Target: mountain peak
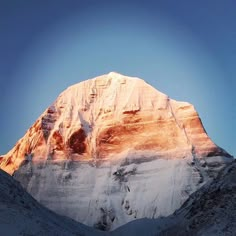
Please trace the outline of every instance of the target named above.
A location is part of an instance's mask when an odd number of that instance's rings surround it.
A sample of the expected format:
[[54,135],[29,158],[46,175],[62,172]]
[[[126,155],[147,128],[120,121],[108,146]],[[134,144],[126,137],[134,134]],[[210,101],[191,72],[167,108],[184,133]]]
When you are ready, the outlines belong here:
[[109,84],[113,83],[117,85],[120,84],[126,84],[126,81],[130,81],[130,83],[139,83],[148,84],[147,82],[142,79],[141,79],[137,77],[133,77],[121,74],[117,72],[109,72],[109,73],[98,76],[87,80],[83,81],[71,86],[71,87],[75,86],[79,86],[79,84],[84,83],[90,83],[94,85],[92,86],[99,85],[97,86],[104,84]]
[[40,116],[34,124],[7,154],[3,158],[0,163],[0,168],[11,174],[38,200],[51,209],[60,214],[68,216],[83,223],[105,230],[110,230],[137,218],[155,218],[172,214],[187,199],[189,195],[209,180],[232,159],[228,153],[213,143],[206,133],[197,112],[191,104],[173,100],[139,78],[134,78],[111,72],[111,73],[78,83],[70,87],[60,94],[53,104]]
[[[55,160],[71,158],[76,160],[85,159],[105,159],[127,150],[145,151],[150,150],[165,156],[165,152],[168,151],[168,155],[176,157],[191,156],[193,147],[196,155],[214,155],[211,153],[215,153],[226,155],[223,151],[214,144],[206,134],[199,117],[193,106],[185,102],[178,102],[171,99],[166,95],[157,90],[143,80],[136,77],[130,77],[122,75],[116,72],[110,72],[110,73],[81,82],[70,87],[60,94],[56,100],[40,117],[25,135],[7,155],[7,158],[1,162],[1,167],[11,173],[25,160],[25,156],[34,153],[33,161],[47,160],[49,157]],[[16,158],[17,161],[8,161]]]
[[80,82],[76,84],[69,87],[70,88],[74,88],[82,86],[81,84],[84,84],[84,86],[88,86],[94,89],[104,87],[102,88],[116,87],[120,85],[123,85],[123,87],[131,86],[133,84],[139,84],[140,86],[144,86],[149,84],[145,81],[137,77],[132,77],[128,76],[115,72],[108,72],[110,73],[106,74]]
[[119,79],[121,77],[128,77],[126,76],[125,76],[117,72],[112,71],[108,73],[107,76],[108,76],[115,79]]
[[127,80],[133,80],[134,83],[136,79],[136,83],[138,81],[142,82],[141,81],[144,83],[148,83],[142,79],[141,79],[137,77],[124,75],[120,73],[112,71],[105,75],[103,76],[107,76],[107,77],[115,80],[119,80],[117,81],[121,80],[121,81],[126,79]]

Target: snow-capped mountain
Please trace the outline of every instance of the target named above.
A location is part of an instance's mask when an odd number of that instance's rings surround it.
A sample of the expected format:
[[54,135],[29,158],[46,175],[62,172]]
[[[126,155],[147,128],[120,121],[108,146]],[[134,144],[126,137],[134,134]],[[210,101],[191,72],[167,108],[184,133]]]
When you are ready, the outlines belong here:
[[190,195],[213,177],[229,162],[233,160],[227,152],[213,143],[206,133],[199,117],[193,106],[189,103],[172,100],[166,95],[158,91],[141,79],[124,76],[117,73],[111,73],[88,80],[72,86],[60,94],[54,103],[45,111],[28,131],[23,138],[18,141],[14,148],[5,155],[0,163],[0,167],[12,175],[42,204],[59,213],[70,217],[82,223],[104,230],[111,230],[137,218],[155,218],[173,213]]

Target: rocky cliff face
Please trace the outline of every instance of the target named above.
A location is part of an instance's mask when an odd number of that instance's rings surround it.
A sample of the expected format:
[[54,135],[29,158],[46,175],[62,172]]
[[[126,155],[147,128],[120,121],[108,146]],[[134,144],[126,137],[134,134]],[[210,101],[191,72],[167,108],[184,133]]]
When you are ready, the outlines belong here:
[[134,219],[144,217],[155,218],[161,215],[168,215],[178,208],[189,195],[207,181],[228,162],[232,160],[230,155],[212,142],[206,133],[199,117],[193,106],[189,103],[172,100],[166,95],[158,91],[140,79],[125,76],[112,72],[108,74],[85,81],[70,87],[61,94],[56,100],[40,117],[13,149],[5,155],[0,167],[18,179],[35,198],[48,207],[58,212],[69,216],[79,221],[102,229],[109,230]]

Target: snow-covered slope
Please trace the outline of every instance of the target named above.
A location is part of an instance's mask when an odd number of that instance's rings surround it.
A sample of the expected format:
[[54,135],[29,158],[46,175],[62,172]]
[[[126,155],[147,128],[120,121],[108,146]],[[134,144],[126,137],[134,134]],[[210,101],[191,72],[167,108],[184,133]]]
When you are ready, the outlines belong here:
[[0,167],[12,175],[42,204],[57,212],[71,217],[85,224],[106,230],[111,230],[132,220],[145,217],[154,218],[171,214],[195,191],[214,176],[227,163],[232,161],[232,157],[222,149],[213,143],[206,133],[199,117],[193,106],[189,103],[172,100],[166,95],[158,91],[141,79],[124,76],[117,73],[111,73],[73,85],[63,92],[56,100],[39,118],[22,139],[18,141],[14,148],[5,155]]
[[43,207],[24,190],[11,176],[0,170],[0,235],[8,236],[27,235],[56,235],[60,236],[77,235],[97,235],[124,236],[128,235],[133,236],[152,236],[157,235],[164,236],[188,236],[192,235],[205,236],[219,236],[226,235],[231,236],[235,235],[236,229],[236,162],[230,164],[223,170],[219,174],[212,182],[207,184],[191,195],[182,207],[169,217],[157,219],[142,219],[131,222],[109,233],[100,232],[85,226],[68,218],[58,215]]
[[123,236],[127,235],[134,236],[152,236],[156,235],[163,236],[190,236],[194,235],[199,236],[234,236],[236,231],[236,160],[234,163],[230,164],[223,170],[219,174],[212,182],[205,185],[190,196],[183,206],[172,215],[168,217],[155,220],[146,219],[142,219],[131,222],[117,229],[110,234],[113,236]]
[[19,183],[6,173],[0,169],[0,235],[5,236],[29,235],[34,236],[38,235],[39,236],[50,236],[55,235],[59,236],[80,235],[104,235],[98,231],[81,224],[70,219],[56,214],[42,206],[34,199],[21,187]]
[[178,236],[187,235],[210,236],[219,236],[224,235],[231,236],[235,235],[236,231],[236,163],[234,160],[234,163],[230,165],[222,171],[212,183],[205,186],[199,191],[193,194],[189,200],[184,204],[180,210],[178,210],[174,216],[174,220],[178,218],[178,222],[175,223],[160,235],[180,235]]
[[111,230],[132,220],[145,217],[152,218],[156,218],[159,216],[167,216],[180,207],[190,194],[203,184],[207,179],[203,178],[200,173],[196,168],[191,166],[191,158],[170,160],[160,159],[154,156],[146,156],[138,158],[136,156],[129,156],[129,159],[117,162],[108,161],[100,163],[99,166],[95,166],[91,163],[73,162],[64,162],[56,163],[48,162],[45,164],[35,164],[29,163],[21,167],[14,175],[40,203],[61,214],[66,215],[82,223],[102,229],[107,230]]

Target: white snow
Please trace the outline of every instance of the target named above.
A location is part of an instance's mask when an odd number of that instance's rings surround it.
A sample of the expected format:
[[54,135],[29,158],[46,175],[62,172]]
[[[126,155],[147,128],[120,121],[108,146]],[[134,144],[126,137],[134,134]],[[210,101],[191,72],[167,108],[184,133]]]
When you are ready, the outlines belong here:
[[93,163],[73,162],[56,163],[49,162],[44,166],[31,165],[30,163],[22,168],[14,176],[23,183],[29,172],[33,177],[28,180],[25,184],[27,191],[31,193],[36,199],[44,205],[60,214],[66,215],[86,225],[93,226],[102,221],[106,224],[108,230],[114,229],[126,223],[138,218],[156,218],[160,216],[166,216],[173,213],[188,197],[193,192],[200,186],[199,181],[201,177],[196,169],[190,165],[191,158],[173,160],[153,158],[148,159],[144,156],[143,158],[129,158],[128,163],[124,159],[116,162],[108,161],[102,162],[95,167]]
[[[205,183],[227,163],[233,159],[223,156],[224,152],[213,143],[205,132],[197,113],[191,104],[184,102],[178,102],[161,93],[141,79],[124,76],[114,72],[73,85],[60,94],[56,100],[39,118],[12,150],[4,156],[4,160],[0,163],[0,167],[15,177],[39,202],[53,210],[88,225],[111,230],[135,219],[144,218],[155,218],[171,214],[195,191]],[[125,126],[124,118],[126,113],[138,112],[142,120],[133,123],[141,130],[148,126],[147,131],[137,133],[125,141],[121,140],[121,144],[125,144],[122,151],[119,145],[116,151],[112,151],[113,145],[108,146],[103,159],[99,159],[97,152],[99,148],[99,134],[110,127]],[[85,131],[87,150],[81,154],[73,154],[68,144],[72,135],[81,128]],[[139,150],[136,146],[144,146],[151,135],[157,148],[144,148]],[[54,137],[55,133],[60,134],[63,148],[59,150],[55,148],[58,140]],[[216,158],[206,156],[209,152],[216,149],[219,153]],[[132,120],[132,115],[125,117]],[[119,131],[115,138],[119,139]],[[163,145],[158,146],[164,139]]]

